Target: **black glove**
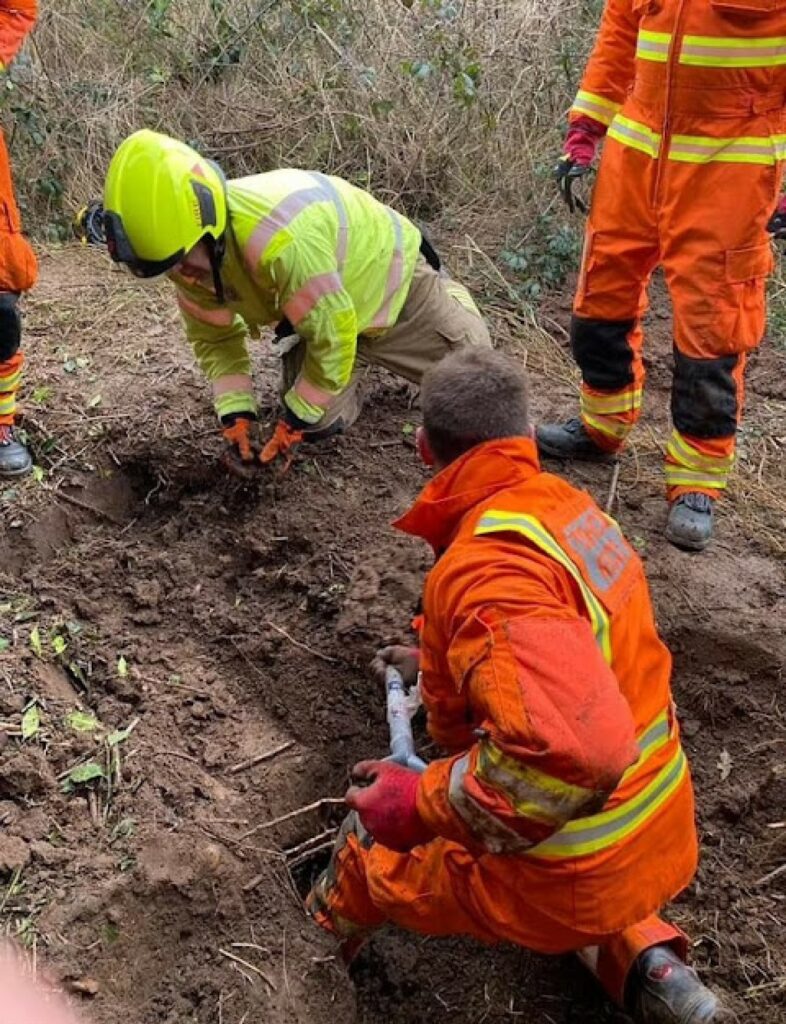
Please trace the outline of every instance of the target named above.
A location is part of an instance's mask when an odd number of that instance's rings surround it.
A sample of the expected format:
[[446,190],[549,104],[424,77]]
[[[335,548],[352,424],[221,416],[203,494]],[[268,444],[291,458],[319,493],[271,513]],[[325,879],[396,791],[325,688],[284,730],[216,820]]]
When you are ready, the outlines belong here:
[[587,213],[587,206],[579,196],[574,196],[572,191],[574,183],[589,172],[591,168],[590,164],[579,163],[566,156],[562,156],[554,169],[554,176],[559,190],[571,213],[575,213],[577,208],[581,213]]
[[776,239],[786,239],[786,196],[782,196],[775,210],[767,224],[767,231]]

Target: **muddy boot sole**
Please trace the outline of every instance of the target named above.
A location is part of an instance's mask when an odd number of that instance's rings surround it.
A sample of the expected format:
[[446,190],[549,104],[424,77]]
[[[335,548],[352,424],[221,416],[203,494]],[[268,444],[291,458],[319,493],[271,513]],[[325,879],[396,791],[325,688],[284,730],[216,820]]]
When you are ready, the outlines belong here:
[[665,537],[672,545],[681,550],[695,553],[704,551],[709,545],[712,539],[712,533],[706,538],[687,538],[672,530],[667,522],[664,532]]

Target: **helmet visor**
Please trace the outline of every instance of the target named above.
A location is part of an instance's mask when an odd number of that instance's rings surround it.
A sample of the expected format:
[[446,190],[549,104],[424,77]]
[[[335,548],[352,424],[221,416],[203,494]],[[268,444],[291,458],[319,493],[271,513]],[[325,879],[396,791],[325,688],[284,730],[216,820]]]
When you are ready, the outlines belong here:
[[185,255],[185,251],[182,247],[172,255],[162,260],[146,260],[138,257],[129,240],[120,217],[117,213],[105,210],[103,216],[103,223],[108,251],[113,260],[126,266],[133,275],[140,278],[152,278],[162,275],[182,261]]

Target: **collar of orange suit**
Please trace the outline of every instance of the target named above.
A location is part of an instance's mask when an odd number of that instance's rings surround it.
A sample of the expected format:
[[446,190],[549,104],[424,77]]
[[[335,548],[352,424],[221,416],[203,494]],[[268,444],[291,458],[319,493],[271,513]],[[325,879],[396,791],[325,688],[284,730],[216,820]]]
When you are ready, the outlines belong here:
[[495,494],[525,481],[540,472],[536,446],[534,440],[522,436],[487,442],[474,447],[441,471],[427,484],[411,508],[393,524],[396,528],[427,541],[437,553],[443,550],[451,541],[461,521],[469,511]]

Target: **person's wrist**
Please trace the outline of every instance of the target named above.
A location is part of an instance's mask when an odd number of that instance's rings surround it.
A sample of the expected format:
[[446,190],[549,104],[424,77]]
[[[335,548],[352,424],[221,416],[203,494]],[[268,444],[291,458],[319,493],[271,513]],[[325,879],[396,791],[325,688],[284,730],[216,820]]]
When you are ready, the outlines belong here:
[[284,404],[280,415],[281,420],[293,431],[306,432],[310,429],[313,429],[315,425],[307,422],[298,417],[286,404]]
[[220,423],[225,429],[233,426],[239,421],[257,422],[258,418],[256,412],[250,411],[241,411],[224,414],[220,418]]

